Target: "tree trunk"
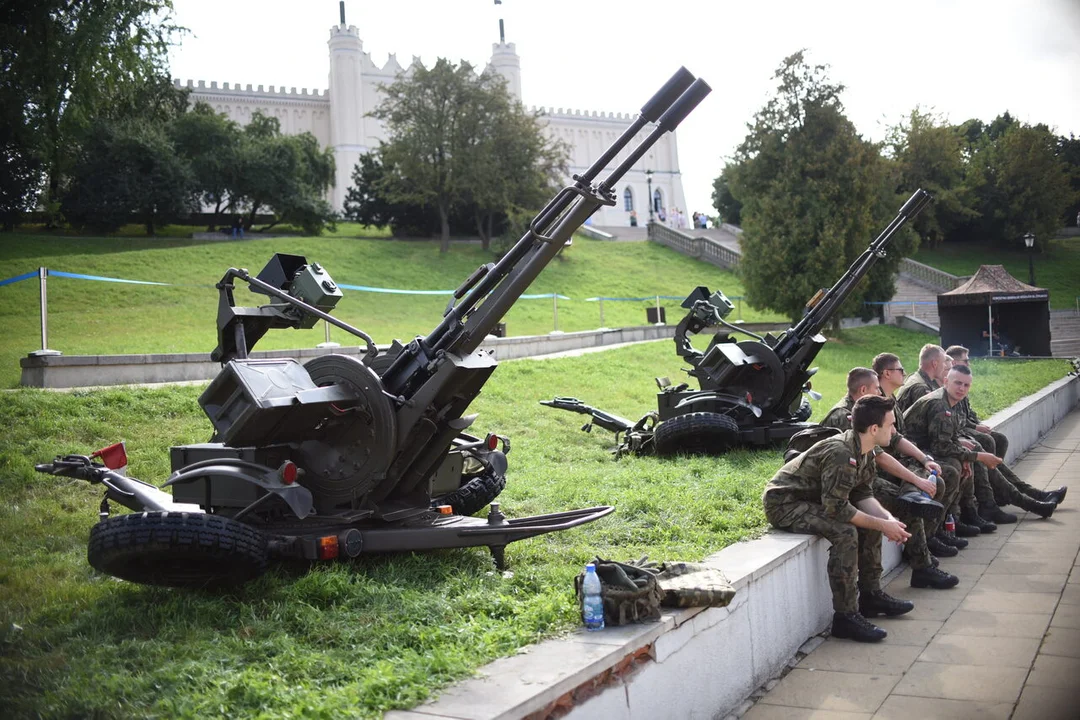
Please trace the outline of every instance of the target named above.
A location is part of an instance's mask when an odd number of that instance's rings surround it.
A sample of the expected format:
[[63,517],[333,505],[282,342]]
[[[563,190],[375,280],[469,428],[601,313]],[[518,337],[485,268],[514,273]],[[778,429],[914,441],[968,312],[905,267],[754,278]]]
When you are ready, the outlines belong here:
[[450,245],[450,236],[448,216],[448,208],[446,203],[440,202],[438,206],[440,222],[440,253],[444,254],[448,253]]
[[474,219],[477,231],[482,243],[482,249],[488,250],[490,246],[490,236],[485,231],[484,215],[478,211],[479,212],[474,213]]

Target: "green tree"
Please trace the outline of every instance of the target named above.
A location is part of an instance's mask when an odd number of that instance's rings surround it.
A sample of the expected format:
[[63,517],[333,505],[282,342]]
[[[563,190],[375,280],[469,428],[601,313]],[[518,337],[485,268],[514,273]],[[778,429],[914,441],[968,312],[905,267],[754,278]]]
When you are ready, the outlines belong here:
[[1070,185],[1073,195],[1073,202],[1065,210],[1063,221],[1065,225],[1075,224],[1080,227],[1080,139],[1071,134],[1068,138],[1060,136],[1058,140],[1057,154],[1066,165],[1070,176]]
[[[742,270],[749,303],[799,317],[810,297],[823,285],[832,284],[869,243],[895,210],[896,194],[889,189],[889,170],[876,145],[863,140],[843,112],[840,96],[844,86],[829,82],[825,66],[809,66],[801,51],[786,58],[773,76],[778,82],[777,92],[756,115],[746,138],[736,151],[730,182],[732,195],[742,203]],[[864,301],[887,301],[894,293],[893,277],[899,258],[911,247],[911,236],[895,240],[888,259],[878,262],[840,314],[862,313]]]
[[393,177],[388,175],[383,164],[381,147],[362,154],[352,172],[352,185],[347,189],[343,210],[344,217],[361,224],[380,228],[389,226],[394,234],[406,237],[426,237],[438,231],[438,218],[433,208],[387,199],[401,195],[387,188]]
[[[979,213],[974,207],[978,201],[975,192],[965,181],[966,175],[965,151],[968,141],[963,129],[947,124],[944,119],[916,108],[898,124],[889,128],[886,146],[894,162],[898,185],[902,192],[909,193],[920,187],[930,192],[936,200],[917,217],[913,224],[923,243],[933,247],[940,245],[954,230],[978,217]],[[977,137],[982,134],[980,122]]]
[[732,194],[730,184],[730,176],[734,170],[733,166],[729,165],[722,170],[720,175],[714,180],[712,196],[713,206],[717,211],[722,221],[737,226],[741,225],[742,204]]
[[23,109],[23,123],[30,128],[35,140],[34,150],[46,179],[44,205],[49,209],[59,197],[64,178],[76,160],[82,142],[93,121],[109,115],[110,108],[121,106],[131,87],[167,79],[166,62],[170,40],[179,29],[170,24],[172,0],[38,0],[34,2],[4,3],[0,15],[0,68],[18,79],[17,83],[6,84],[0,104],[12,103]]
[[241,131],[238,125],[203,102],[199,102],[189,111],[178,117],[171,125],[171,135],[178,153],[190,163],[198,190],[201,203],[214,207],[210,231],[217,224],[222,222],[222,213],[230,211],[235,203],[233,192],[237,185],[240,168],[240,153]]

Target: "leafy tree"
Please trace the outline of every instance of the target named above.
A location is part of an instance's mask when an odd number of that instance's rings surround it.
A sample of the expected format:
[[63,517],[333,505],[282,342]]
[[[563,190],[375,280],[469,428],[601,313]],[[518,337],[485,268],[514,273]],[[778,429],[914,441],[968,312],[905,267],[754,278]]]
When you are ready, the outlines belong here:
[[733,171],[733,167],[729,165],[724,168],[719,176],[714,180],[712,198],[714,208],[717,210],[722,221],[737,226],[741,225],[741,218],[742,204],[732,195],[730,185],[730,176]]
[[[111,107],[121,107],[130,87],[144,85],[155,78],[167,80],[166,63],[169,41],[178,29],[170,23],[172,0],[37,0],[33,2],[4,3],[0,12],[0,74],[17,78],[17,82],[5,83],[0,104],[23,108],[22,123],[29,128],[35,141],[34,152],[47,179],[44,205],[50,208],[59,196],[64,177],[79,154],[79,148],[93,121],[108,115]],[[33,185],[35,173],[23,176]],[[10,121],[6,112],[2,121]],[[25,150],[19,157],[29,157]]]
[[[352,172],[352,184],[346,193],[343,211],[345,217],[355,222],[380,228],[389,226],[394,234],[404,237],[426,237],[438,232],[439,226],[437,214],[433,208],[399,201],[392,201],[387,198],[398,195],[387,186],[394,179],[386,172],[380,147],[370,152],[362,154]],[[457,227],[453,218],[450,226]]]
[[1066,208],[1064,215],[1064,224],[1076,224],[1080,226],[1080,192],[1080,139],[1071,134],[1068,138],[1059,136],[1057,146],[1057,154],[1067,166],[1070,177],[1070,186],[1073,193],[1073,200],[1071,205]]
[[[913,225],[923,241],[932,247],[940,245],[957,228],[979,216],[973,206],[978,202],[974,191],[965,181],[966,170],[965,153],[969,138],[964,129],[949,125],[941,118],[916,108],[902,121],[889,129],[886,145],[895,164],[898,186],[906,194],[920,187],[929,191],[936,201],[916,218]],[[977,139],[982,133],[980,122],[979,131],[973,135]]]
[[213,219],[210,229],[222,221],[222,213],[229,211],[235,203],[233,191],[239,181],[241,132],[239,126],[224,115],[216,112],[206,103],[200,101],[189,111],[178,117],[172,124],[171,134],[178,153],[189,161],[199,192],[199,199],[203,204],[213,206]]
[[[730,191],[742,204],[742,269],[749,303],[799,317],[808,299],[824,284],[830,284],[843,273],[895,211],[896,196],[889,188],[888,168],[877,146],[862,139],[844,113],[839,96],[844,86],[829,82],[825,66],[809,66],[801,50],[785,59],[773,77],[779,82],[775,96],[757,113],[745,139],[736,152],[730,178]],[[911,236],[895,239],[889,257],[875,265],[864,285],[853,293],[845,313],[862,312],[864,301],[888,300],[894,293],[893,276],[900,257],[911,248]]]
[[78,228],[87,228],[100,232],[114,231],[134,217],[144,224],[149,235],[153,235],[157,227],[173,222],[193,210],[196,191],[194,178],[188,163],[178,155],[163,124],[141,119],[120,121],[102,120],[93,125],[72,173],[70,187],[63,199],[61,209],[68,221]]

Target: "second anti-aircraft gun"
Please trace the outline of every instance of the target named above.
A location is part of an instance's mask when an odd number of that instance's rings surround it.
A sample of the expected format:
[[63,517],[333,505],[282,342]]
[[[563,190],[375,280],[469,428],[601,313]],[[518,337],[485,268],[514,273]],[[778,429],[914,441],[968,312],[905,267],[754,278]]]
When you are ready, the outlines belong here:
[[[299,256],[276,255],[259,276],[231,267],[219,281],[218,344],[211,357],[224,367],[198,399],[215,430],[209,442],[172,447],[171,493],[122,474],[119,444],[90,455],[65,455],[36,467],[41,472],[82,479],[105,487],[99,521],[91,530],[88,556],[92,567],[117,577],[146,584],[198,586],[242,582],[260,574],[272,559],[327,560],[369,553],[488,546],[500,566],[505,546],[511,542],[584,524],[612,512],[609,505],[508,520],[494,502],[486,518],[469,517],[440,500],[444,489],[454,490],[475,464],[479,474],[501,478],[506,469],[506,440],[491,433],[480,439],[466,433],[477,416],[465,414],[498,363],[480,344],[582,223],[603,205],[615,205],[614,185],[666,133],[674,130],[710,91],[708,85],[682,68],[642,107],[641,114],[593,164],[557,194],[533,220],[528,231],[498,262],[482,265],[458,287],[433,331],[380,352],[368,335],[329,314],[342,293],[322,267]],[[328,354],[301,363],[293,358],[250,358],[249,351],[269,329],[311,327],[320,319],[360,338],[364,355]],[[272,300],[261,307],[238,307],[234,290],[241,281]],[[110,502],[134,509],[135,513],[112,515]]]
[[[813,411],[805,395],[813,393],[810,380],[818,369],[809,367],[826,341],[821,332],[878,259],[885,257],[888,244],[897,231],[923,210],[933,198],[920,188],[907,200],[897,215],[830,289],[820,291],[808,302],[804,316],[795,325],[778,335],[758,335],[725,320],[734,307],[722,292],[710,293],[707,287],[697,287],[681,305],[688,311],[675,330],[676,352],[691,365],[688,375],[700,385],[696,391],[686,383],[672,385],[666,378],[659,378],[658,408],[634,422],[590,406],[573,397],[557,397],[541,404],[591,416],[583,430],[590,430],[593,424],[615,432],[619,441],[618,454],[626,453],[667,455],[678,453],[720,454],[737,445],[770,445],[783,442],[799,431],[812,426],[806,422]],[[704,352],[693,348],[689,336],[707,328],[718,329]],[[735,332],[751,337],[743,341],[731,336]]]

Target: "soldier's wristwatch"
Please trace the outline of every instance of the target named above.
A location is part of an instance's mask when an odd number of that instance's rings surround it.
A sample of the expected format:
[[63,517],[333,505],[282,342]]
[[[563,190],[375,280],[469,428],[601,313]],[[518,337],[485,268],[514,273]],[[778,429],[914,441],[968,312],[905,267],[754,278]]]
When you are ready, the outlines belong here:
[[930,454],[925,454],[923,459],[923,463],[924,465],[935,460],[934,459]]

